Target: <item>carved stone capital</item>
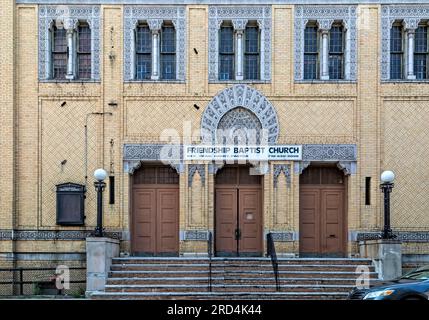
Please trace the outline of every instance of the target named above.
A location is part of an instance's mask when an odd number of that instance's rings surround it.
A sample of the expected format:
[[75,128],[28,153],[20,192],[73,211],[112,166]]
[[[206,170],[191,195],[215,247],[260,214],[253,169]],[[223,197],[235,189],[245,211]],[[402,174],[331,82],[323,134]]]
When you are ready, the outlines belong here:
[[222,169],[225,164],[225,163],[221,162],[223,163],[215,163],[217,162],[209,164],[208,168],[209,172],[209,174],[211,174],[216,175],[219,170]]
[[416,29],[417,29],[419,24],[421,20],[420,18],[406,18],[403,23],[406,31],[410,34],[410,33],[414,33]]
[[317,24],[319,28],[319,30],[323,33],[321,34],[329,32],[334,21],[333,19],[319,19],[317,20]]
[[294,165],[294,169],[295,173],[301,175],[302,173],[311,163],[310,161],[301,161],[299,162],[295,162]]
[[154,33],[155,33],[159,32],[162,26],[163,22],[163,20],[161,19],[147,19],[147,22],[150,30]]
[[233,19],[232,22],[234,29],[236,32],[240,32],[242,33],[245,29],[248,22],[248,20],[246,19]]
[[356,174],[356,169],[357,165],[356,162],[350,161],[341,161],[337,163],[337,167],[344,172],[345,175],[349,175]]

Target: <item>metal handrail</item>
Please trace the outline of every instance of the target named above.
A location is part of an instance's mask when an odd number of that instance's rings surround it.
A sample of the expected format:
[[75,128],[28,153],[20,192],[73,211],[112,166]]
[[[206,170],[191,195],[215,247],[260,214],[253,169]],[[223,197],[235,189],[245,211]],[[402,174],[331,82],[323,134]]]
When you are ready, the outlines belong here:
[[213,241],[212,232],[210,231],[208,231],[208,250],[209,264],[208,283],[208,288],[209,292],[212,292],[212,254],[213,256],[212,247]]
[[273,238],[272,233],[268,233],[266,237],[267,237],[267,256],[270,256],[273,268],[275,278],[276,286],[276,291],[280,291],[279,275],[278,264],[277,256]]

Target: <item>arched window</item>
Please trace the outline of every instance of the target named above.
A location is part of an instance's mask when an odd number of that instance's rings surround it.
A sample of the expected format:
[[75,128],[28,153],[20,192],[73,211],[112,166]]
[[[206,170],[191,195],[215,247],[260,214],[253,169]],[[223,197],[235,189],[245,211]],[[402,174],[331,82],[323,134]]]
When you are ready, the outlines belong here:
[[428,60],[429,56],[428,47],[428,25],[419,25],[415,32],[415,40],[414,63],[414,73],[417,79],[428,79]]
[[146,23],[142,23],[137,26],[136,31],[136,78],[138,80],[145,80],[151,78],[152,66],[152,39],[151,32],[148,25]]
[[77,44],[77,77],[80,79],[91,79],[91,30],[88,24],[84,22],[79,24],[77,33],[78,39]]
[[161,79],[169,80],[176,79],[176,34],[175,29],[172,23],[164,22],[164,23],[161,29],[160,54]]
[[344,27],[340,24],[334,24],[331,28],[329,34],[329,79],[344,79],[344,47],[345,43],[344,38]]
[[249,23],[246,27],[244,36],[245,36],[244,66],[244,79],[251,80],[255,80],[260,78],[260,34],[259,29],[256,23]]
[[319,78],[319,45],[318,29],[316,23],[311,23],[306,26],[304,33],[304,79],[308,80],[317,79]]
[[401,23],[395,23],[392,27],[390,31],[390,79],[403,79],[403,61],[404,57],[403,42],[403,28]]
[[234,46],[234,32],[232,24],[229,22],[224,22],[221,27],[219,33],[220,34],[219,39],[219,80],[233,80],[235,71],[234,64],[235,57]]
[[67,71],[67,48],[66,31],[64,28],[60,28],[55,25],[52,30],[52,78],[55,79],[61,80],[65,79]]

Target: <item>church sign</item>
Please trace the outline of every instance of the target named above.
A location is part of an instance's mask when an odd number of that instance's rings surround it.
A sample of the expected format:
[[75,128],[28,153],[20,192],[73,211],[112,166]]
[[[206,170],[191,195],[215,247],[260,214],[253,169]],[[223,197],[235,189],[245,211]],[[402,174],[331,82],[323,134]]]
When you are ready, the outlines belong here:
[[185,145],[183,150],[184,160],[200,160],[223,161],[233,161],[237,160],[258,161],[281,160],[289,160],[298,161],[302,160],[302,145],[275,145],[271,146],[251,145],[240,146],[232,145]]

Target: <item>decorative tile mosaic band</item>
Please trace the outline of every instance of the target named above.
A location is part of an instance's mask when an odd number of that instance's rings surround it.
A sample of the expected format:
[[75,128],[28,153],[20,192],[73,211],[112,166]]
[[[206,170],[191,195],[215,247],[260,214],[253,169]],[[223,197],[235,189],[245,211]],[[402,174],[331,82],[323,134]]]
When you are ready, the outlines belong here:
[[[401,232],[392,232],[398,237],[395,239],[405,242],[429,242],[429,232],[421,231],[412,232],[412,231],[407,232],[403,232],[399,231]],[[379,232],[361,232],[357,233],[356,237],[356,241],[372,240],[376,240],[381,239],[381,235],[382,233],[381,231]]]
[[[94,231],[66,230],[57,231],[45,230],[38,230],[12,231],[4,230],[0,232],[0,240],[77,240],[81,241],[93,235]],[[104,232],[105,236],[110,238],[117,239],[122,239],[122,232]]]
[[191,241],[208,241],[208,231],[198,230],[184,230],[180,232],[180,240]]

